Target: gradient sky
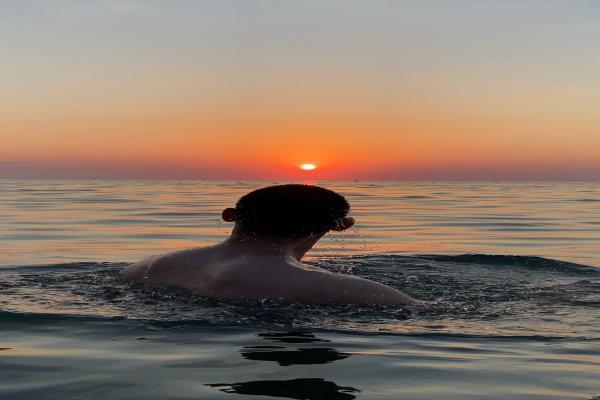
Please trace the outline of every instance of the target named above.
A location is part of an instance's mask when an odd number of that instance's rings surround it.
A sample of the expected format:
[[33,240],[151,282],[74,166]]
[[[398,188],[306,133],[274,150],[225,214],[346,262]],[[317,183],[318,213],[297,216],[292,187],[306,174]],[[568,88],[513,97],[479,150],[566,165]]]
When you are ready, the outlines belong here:
[[[503,1],[314,1],[258,0],[220,1],[55,1],[0,0],[0,177],[247,178],[275,178],[496,179],[600,179],[600,1]],[[298,172],[297,164],[314,161],[320,168],[313,172]]]

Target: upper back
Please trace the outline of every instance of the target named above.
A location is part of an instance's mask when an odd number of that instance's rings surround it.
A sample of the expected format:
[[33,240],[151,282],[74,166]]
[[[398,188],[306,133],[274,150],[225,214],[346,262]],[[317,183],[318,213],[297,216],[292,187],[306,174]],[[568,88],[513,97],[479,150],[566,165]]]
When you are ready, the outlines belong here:
[[173,286],[191,290],[200,295],[211,297],[259,299],[266,298],[278,298],[305,303],[405,304],[413,302],[411,298],[393,288],[355,276],[328,272],[324,270],[306,265],[289,258],[251,256],[230,251],[214,245],[214,247],[187,250],[149,258],[131,266],[123,272],[123,276],[130,279],[147,283]]
[[213,296],[222,296],[235,291],[241,291],[245,287],[260,287],[263,292],[275,284],[281,284],[284,277],[289,275],[289,265],[282,260],[278,260],[271,257],[249,256],[230,251],[226,251],[218,246],[190,249],[147,258],[128,267],[122,274],[125,278],[150,284],[168,285],[192,290],[202,295]]

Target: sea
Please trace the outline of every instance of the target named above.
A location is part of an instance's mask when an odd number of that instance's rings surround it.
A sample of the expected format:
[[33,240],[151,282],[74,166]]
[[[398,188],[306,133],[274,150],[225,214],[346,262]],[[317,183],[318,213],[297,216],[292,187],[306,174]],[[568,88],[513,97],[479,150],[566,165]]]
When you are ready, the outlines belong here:
[[600,182],[463,182],[325,181],[298,182],[328,187],[347,197],[357,224],[348,231],[330,233],[307,255],[306,262],[338,273],[351,274],[392,286],[426,303],[415,307],[294,304],[278,299],[239,301],[204,298],[176,289],[123,282],[118,274],[127,264],[153,254],[218,243],[230,233],[232,226],[220,220],[220,212],[250,190],[283,182],[268,181],[78,180],[0,180],[0,400],[132,399],[273,399],[326,400],[377,399],[411,400],[520,399],[594,399],[600,394]]

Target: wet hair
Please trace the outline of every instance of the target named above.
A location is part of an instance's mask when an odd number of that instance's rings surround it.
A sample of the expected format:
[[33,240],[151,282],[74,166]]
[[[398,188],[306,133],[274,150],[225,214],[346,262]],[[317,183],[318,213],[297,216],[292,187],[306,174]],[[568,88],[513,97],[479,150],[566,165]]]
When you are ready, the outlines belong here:
[[260,188],[241,197],[236,204],[236,223],[246,231],[259,237],[286,238],[297,235],[306,235],[325,231],[335,228],[337,220],[346,216],[350,209],[350,205],[343,196],[333,191],[321,187],[301,184],[287,184]]

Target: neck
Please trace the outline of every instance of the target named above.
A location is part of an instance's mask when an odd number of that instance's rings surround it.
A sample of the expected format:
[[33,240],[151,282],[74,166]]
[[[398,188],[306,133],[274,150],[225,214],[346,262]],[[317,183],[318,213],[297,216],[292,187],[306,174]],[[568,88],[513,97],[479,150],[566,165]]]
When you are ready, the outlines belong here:
[[222,243],[228,246],[234,246],[246,252],[262,256],[285,257],[292,257],[300,262],[303,257],[316,243],[326,232],[299,237],[295,237],[287,239],[260,238],[235,228],[229,238]]

